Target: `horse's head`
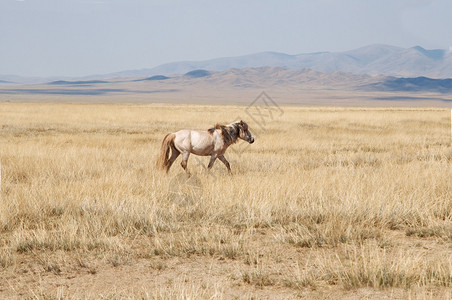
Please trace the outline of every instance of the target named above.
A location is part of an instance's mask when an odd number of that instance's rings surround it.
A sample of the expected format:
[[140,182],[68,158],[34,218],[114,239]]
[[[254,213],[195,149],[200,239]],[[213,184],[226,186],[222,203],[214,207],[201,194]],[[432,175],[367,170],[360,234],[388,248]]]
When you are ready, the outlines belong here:
[[238,127],[238,137],[250,143],[250,144],[254,143],[254,138],[248,128],[248,125],[244,122],[242,120],[238,122],[236,122],[236,124]]

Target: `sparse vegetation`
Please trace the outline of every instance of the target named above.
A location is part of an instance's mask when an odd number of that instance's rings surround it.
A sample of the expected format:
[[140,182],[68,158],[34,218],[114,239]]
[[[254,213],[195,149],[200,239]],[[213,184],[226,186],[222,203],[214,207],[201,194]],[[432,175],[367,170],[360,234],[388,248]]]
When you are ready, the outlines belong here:
[[452,281],[452,183],[449,110],[428,109],[284,108],[284,115],[267,123],[263,129],[247,120],[256,139],[254,145],[236,144],[227,154],[233,173],[230,177],[223,165],[217,162],[210,173],[204,171],[209,159],[190,159],[189,168],[202,184],[202,190],[190,191],[190,184],[179,190],[191,196],[186,202],[173,195],[172,179],[183,171],[177,160],[168,177],[154,168],[161,141],[166,133],[183,128],[206,129],[218,122],[231,122],[237,116],[244,116],[242,107],[125,105],[23,104],[1,103],[0,111],[1,198],[0,203],[0,298],[8,297],[61,298],[65,297],[166,299],[171,298],[261,298],[269,293],[285,297],[327,297],[321,291],[335,291],[336,295],[360,296],[359,291],[367,289],[365,296],[378,298],[388,294],[396,297],[449,298]]

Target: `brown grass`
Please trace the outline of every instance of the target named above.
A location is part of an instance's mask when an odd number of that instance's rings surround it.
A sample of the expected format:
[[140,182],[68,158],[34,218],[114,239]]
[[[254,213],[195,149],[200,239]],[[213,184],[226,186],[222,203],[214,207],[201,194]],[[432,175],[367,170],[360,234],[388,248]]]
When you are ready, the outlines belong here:
[[[239,298],[350,297],[449,298],[452,281],[452,156],[449,110],[417,109],[298,108],[284,107],[284,114],[267,121],[263,129],[245,117],[244,107],[130,105],[4,104],[0,105],[1,196],[0,207],[0,297],[71,298]],[[189,165],[193,178],[184,180],[178,159],[167,176],[154,168],[162,139],[166,133],[184,128],[207,129],[217,122],[228,123],[238,117],[246,119],[257,141],[248,147],[243,141],[226,152],[234,175],[229,177],[223,164],[217,162],[209,174],[204,169],[209,159],[190,157]]]

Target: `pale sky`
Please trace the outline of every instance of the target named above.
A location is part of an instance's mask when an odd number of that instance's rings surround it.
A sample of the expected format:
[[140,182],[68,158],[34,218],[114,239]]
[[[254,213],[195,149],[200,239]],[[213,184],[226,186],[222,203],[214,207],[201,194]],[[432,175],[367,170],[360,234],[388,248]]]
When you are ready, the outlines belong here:
[[185,60],[200,60],[270,51],[294,54],[323,51],[345,51],[372,44],[387,44],[406,48],[419,45],[427,49],[452,49],[452,0],[273,0],[226,0],[222,1],[210,0],[201,1],[161,0],[0,0],[0,73],[27,76],[78,76],[107,73],[133,69],[151,68],[164,63]]

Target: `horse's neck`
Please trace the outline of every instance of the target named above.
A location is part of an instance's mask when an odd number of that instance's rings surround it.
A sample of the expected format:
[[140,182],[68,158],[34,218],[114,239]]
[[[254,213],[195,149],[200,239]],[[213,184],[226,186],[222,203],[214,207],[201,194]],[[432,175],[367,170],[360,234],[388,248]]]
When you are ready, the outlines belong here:
[[227,140],[229,141],[225,141],[225,145],[226,143],[228,147],[229,146],[232,144],[236,143],[236,142],[238,138],[238,133],[236,127],[232,124],[231,124],[227,126],[228,136],[229,134],[230,139]]
[[238,135],[234,134],[235,135],[231,135],[231,144],[232,144],[236,143],[238,139]]

